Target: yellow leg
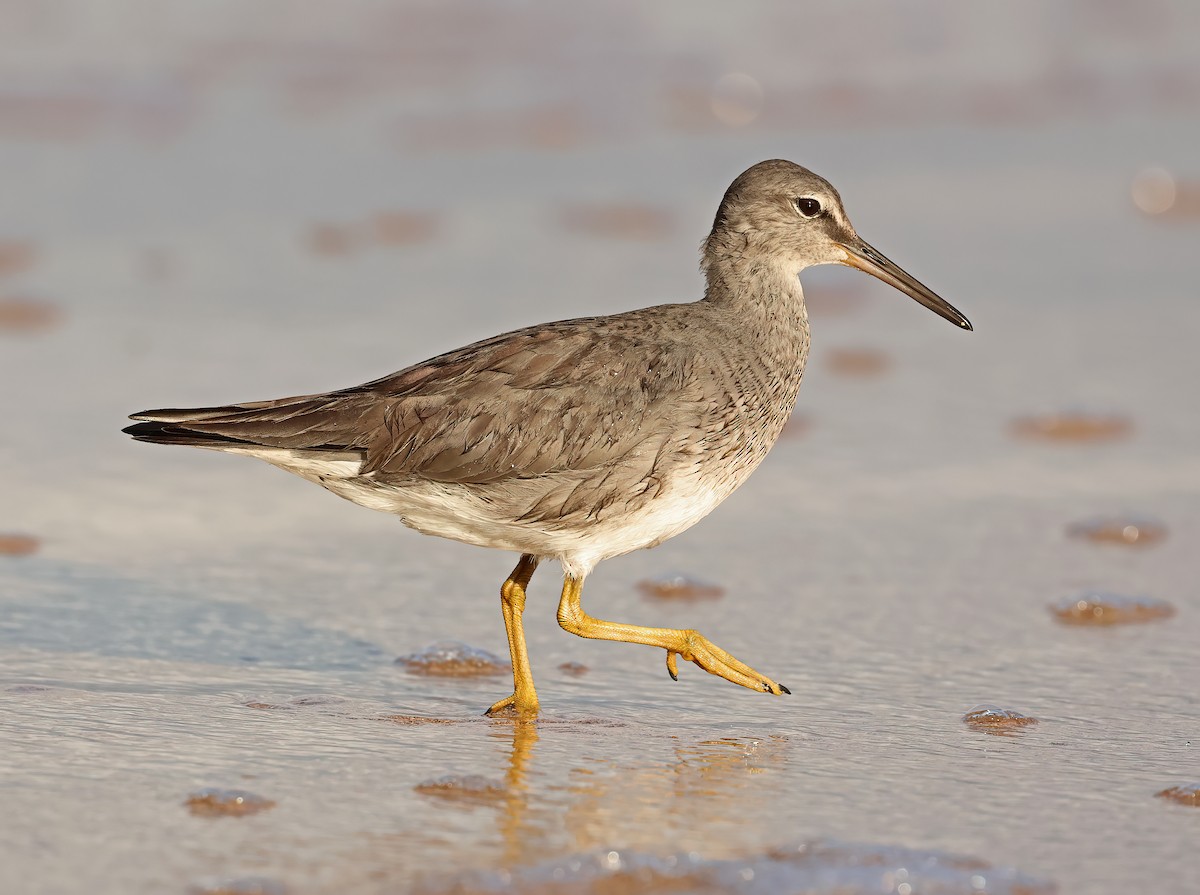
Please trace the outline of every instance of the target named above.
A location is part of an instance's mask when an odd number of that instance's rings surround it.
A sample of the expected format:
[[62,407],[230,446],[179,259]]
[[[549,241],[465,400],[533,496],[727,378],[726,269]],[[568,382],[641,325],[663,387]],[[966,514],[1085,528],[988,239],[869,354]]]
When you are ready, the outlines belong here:
[[536,716],[539,708],[524,637],[522,617],[526,599],[526,588],[538,564],[537,556],[522,555],[516,567],[501,588],[502,611],[505,623],[513,669],[514,685],[513,695],[496,703],[487,710],[486,715],[494,717],[511,717],[524,718]]
[[686,630],[645,627],[599,620],[586,615],[581,605],[582,579],[565,576],[557,617],[560,626],[569,632],[582,637],[648,645],[666,649],[668,671],[672,679],[678,680],[676,656],[692,662],[701,668],[734,683],[752,689],[779,695],[783,693],[790,694],[789,689],[767,678],[718,647],[694,630]]

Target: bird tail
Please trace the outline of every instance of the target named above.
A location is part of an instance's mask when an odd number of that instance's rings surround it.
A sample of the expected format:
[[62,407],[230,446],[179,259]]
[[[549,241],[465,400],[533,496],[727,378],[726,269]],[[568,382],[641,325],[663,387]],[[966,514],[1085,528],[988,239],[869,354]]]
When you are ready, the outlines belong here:
[[348,444],[342,412],[348,412],[356,419],[371,408],[356,414],[345,396],[329,394],[206,408],[148,410],[130,416],[137,423],[122,430],[137,440],[152,443],[182,445],[228,450],[248,446],[313,451],[335,451],[360,450],[361,446]]
[[237,413],[238,408],[230,406],[209,408],[150,410],[131,415],[129,419],[141,421],[124,428],[123,432],[142,442],[160,444],[194,446],[220,449],[256,443],[246,439],[211,431],[200,431],[188,425],[204,424],[204,420],[226,418]]

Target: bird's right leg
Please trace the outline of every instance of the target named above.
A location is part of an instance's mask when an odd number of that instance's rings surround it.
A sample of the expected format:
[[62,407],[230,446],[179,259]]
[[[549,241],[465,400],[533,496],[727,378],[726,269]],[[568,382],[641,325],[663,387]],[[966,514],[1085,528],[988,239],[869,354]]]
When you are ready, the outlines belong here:
[[666,649],[668,672],[673,679],[678,680],[677,657],[682,658],[715,675],[747,688],[776,695],[792,692],[787,688],[766,677],[720,648],[694,630],[654,628],[605,621],[588,616],[580,604],[583,579],[567,575],[564,580],[563,589],[557,616],[560,626],[569,632],[582,637],[648,645]]
[[524,637],[522,616],[526,599],[526,588],[538,564],[538,557],[526,554],[520,558],[516,567],[501,588],[502,611],[505,623],[513,669],[514,687],[513,695],[494,704],[485,714],[492,717],[505,717],[528,718],[537,716],[539,708]]

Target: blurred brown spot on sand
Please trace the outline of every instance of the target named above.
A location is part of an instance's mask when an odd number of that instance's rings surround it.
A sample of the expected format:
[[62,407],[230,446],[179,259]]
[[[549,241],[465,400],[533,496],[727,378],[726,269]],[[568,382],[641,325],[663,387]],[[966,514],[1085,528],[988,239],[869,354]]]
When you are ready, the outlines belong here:
[[530,110],[518,119],[520,131],[524,136],[524,142],[537,148],[559,150],[572,148],[584,141],[585,129],[578,111],[570,106],[555,105],[536,108]]
[[44,89],[16,91],[9,89],[0,91],[0,136],[21,139],[76,141],[92,135],[104,124],[107,112],[102,96],[82,91],[50,92]]
[[715,130],[720,126],[712,112],[710,92],[697,85],[676,85],[667,88],[663,95],[665,124],[671,129],[691,133]]
[[488,112],[476,112],[450,117],[406,117],[395,129],[402,147],[420,152],[441,151],[479,151],[513,147],[549,150],[561,150],[575,147],[586,139],[588,129],[581,111],[569,104],[550,104],[523,109]]
[[343,257],[351,253],[356,247],[357,237],[351,228],[333,224],[324,223],[315,225],[311,228],[307,236],[307,246],[312,253],[326,257]]
[[455,641],[444,641],[432,645],[419,652],[397,658],[394,663],[404,666],[409,673],[426,676],[447,677],[477,677],[496,676],[511,673],[511,665],[489,652]]
[[981,84],[972,87],[964,91],[964,97],[967,101],[966,113],[972,118],[990,125],[1013,126],[1026,122],[1030,114],[1029,98],[1021,93],[1012,89],[1011,85]]
[[589,667],[579,662],[570,661],[559,664],[558,669],[559,671],[570,676],[579,677],[589,672]]
[[319,694],[315,695],[295,697],[284,703],[272,703],[260,700],[254,700],[241,703],[246,707],[258,710],[285,711],[294,711],[301,708],[316,707],[326,708],[335,707],[344,707],[351,704],[347,699],[337,696]]
[[1133,425],[1129,419],[1121,416],[1098,414],[1077,411],[1019,418],[1012,423],[1012,431],[1020,437],[1050,441],[1075,442],[1104,441],[1125,437],[1133,431]]
[[445,725],[463,723],[458,719],[453,719],[410,715],[404,714],[390,714],[384,715],[379,719],[403,726]]
[[37,255],[37,251],[33,244],[24,241],[0,240],[0,276],[7,276],[24,272],[32,267]]
[[287,895],[289,889],[281,882],[270,878],[254,877],[241,877],[196,883],[188,888],[188,895]]
[[808,415],[797,411],[793,411],[780,434],[780,439],[789,439],[798,438],[807,434],[812,426],[812,420]]
[[828,369],[836,375],[848,377],[868,378],[878,376],[887,371],[891,363],[890,358],[883,352],[876,349],[845,347],[831,350],[826,356],[825,363]]
[[295,697],[290,701],[293,705],[302,707],[315,706],[346,706],[350,701],[343,697],[334,695],[322,694],[311,695]]
[[1144,597],[1130,597],[1112,594],[1090,593],[1077,598],[1066,600],[1049,608],[1057,620],[1065,624],[1084,626],[1105,626],[1143,623],[1173,617],[1176,611],[1173,605],[1165,601]]
[[29,535],[0,533],[0,556],[27,556],[37,552],[40,547],[40,540]]
[[58,324],[63,317],[59,308],[48,302],[40,299],[21,296],[0,297],[0,331],[19,332],[33,332],[48,329]]
[[142,89],[149,84],[139,76],[138,83],[144,86],[135,89],[125,77],[109,77],[101,70],[79,75],[73,84],[50,85],[35,78],[24,85],[8,77],[0,88],[0,137],[27,140],[76,142],[92,138],[103,132],[122,131],[145,140],[159,140],[179,134],[187,124],[193,112],[192,91],[176,78],[157,79],[153,89]]
[[1021,729],[1039,724],[1038,719],[1010,710],[991,705],[980,705],[967,712],[962,718],[963,722],[973,729],[993,735],[1010,736]]
[[393,247],[405,246],[430,240],[437,233],[438,221],[434,214],[426,212],[382,212],[375,215],[371,222],[371,231],[376,242],[381,245]]
[[359,59],[328,46],[295,61],[297,65],[285,74],[282,85],[282,94],[291,112],[302,115],[322,116],[349,108],[353,102],[364,98],[380,86],[380,71],[376,70],[378,61],[368,55]]
[[1174,802],[1191,807],[1200,807],[1200,783],[1192,783],[1179,785],[1165,789],[1156,793],[1156,797],[1167,799]]
[[434,797],[451,802],[465,803],[471,805],[492,804],[504,798],[507,792],[502,784],[477,775],[460,776],[448,775],[439,778],[422,782],[414,787],[414,791],[420,794]]
[[1071,524],[1067,530],[1068,536],[1097,543],[1142,547],[1154,545],[1165,539],[1167,535],[1167,528],[1159,523],[1148,520],[1138,520],[1126,518],[1113,517],[1095,519]]
[[810,317],[824,318],[845,316],[862,308],[867,298],[867,292],[861,287],[826,284],[819,283],[810,289],[805,289],[805,306]]
[[276,802],[247,791],[216,788],[205,788],[189,794],[184,804],[194,816],[215,817],[242,817],[265,811],[275,806]]
[[916,120],[919,110],[915,108],[897,109],[895,99],[891,93],[872,89],[850,80],[835,80],[817,84],[811,89],[805,89],[792,107],[780,110],[786,115],[796,115],[796,105],[817,110],[822,116],[845,124],[884,119],[897,114],[910,120]]
[[674,224],[672,216],[662,209],[634,203],[613,203],[609,204],[580,204],[570,205],[562,209],[559,219],[564,228],[575,232],[597,237],[650,241],[662,239],[671,234]]
[[647,598],[690,601],[719,598],[724,595],[725,589],[717,585],[697,580],[681,574],[670,574],[638,582],[636,586],[640,593]]

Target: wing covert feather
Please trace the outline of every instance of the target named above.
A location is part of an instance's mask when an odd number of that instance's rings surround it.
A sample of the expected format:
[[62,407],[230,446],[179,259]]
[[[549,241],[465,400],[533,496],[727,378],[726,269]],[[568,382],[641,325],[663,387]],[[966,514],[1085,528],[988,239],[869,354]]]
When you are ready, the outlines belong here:
[[677,305],[664,305],[623,315],[562,321],[523,329],[469,345],[360,386],[327,393],[189,411],[151,411],[139,418],[167,420],[183,430],[298,451],[358,451],[364,456],[362,473],[398,480],[414,476],[445,483],[486,484],[568,470],[591,470],[647,453],[651,459],[671,433],[703,424],[712,407],[692,373],[700,350],[679,338],[686,325]]
[[686,392],[688,358],[641,344],[636,351],[627,333],[595,333],[578,329],[547,338],[546,330],[515,334],[496,346],[480,345],[466,358],[448,357],[441,374],[424,377],[411,395],[388,398],[376,392],[376,400],[386,402],[382,422],[367,445],[363,472],[386,477],[418,476],[445,483],[482,484],[567,470],[593,469],[614,462],[655,437],[647,422],[673,418],[655,411],[660,403],[670,399],[685,418],[688,414]]

